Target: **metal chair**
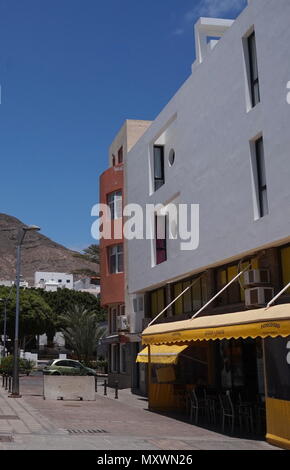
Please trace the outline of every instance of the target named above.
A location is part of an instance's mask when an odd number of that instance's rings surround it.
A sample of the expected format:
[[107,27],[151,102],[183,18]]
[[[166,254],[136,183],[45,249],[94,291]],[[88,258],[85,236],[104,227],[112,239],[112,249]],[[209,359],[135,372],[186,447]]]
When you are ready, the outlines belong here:
[[191,423],[193,420],[193,414],[194,416],[194,420],[196,425],[198,422],[199,409],[198,402],[195,390],[193,390],[189,393],[189,397],[190,403],[189,401],[190,419]]
[[242,431],[245,427],[248,433],[249,432],[254,433],[254,428],[253,409],[253,405],[251,402],[243,401],[241,394],[239,394],[239,401],[237,405],[237,410],[239,421],[240,430]]
[[221,408],[222,428],[222,432],[224,432],[225,426],[225,421],[228,420],[231,426],[231,432],[233,435],[235,420],[235,412],[233,404],[231,399],[230,392],[231,391],[227,390],[225,395],[223,394],[219,394],[219,399]]
[[190,420],[193,421],[193,414],[194,416],[195,424],[197,424],[201,415],[206,417],[207,412],[207,408],[205,399],[197,394],[195,390],[193,389],[190,393],[189,398],[190,396]]

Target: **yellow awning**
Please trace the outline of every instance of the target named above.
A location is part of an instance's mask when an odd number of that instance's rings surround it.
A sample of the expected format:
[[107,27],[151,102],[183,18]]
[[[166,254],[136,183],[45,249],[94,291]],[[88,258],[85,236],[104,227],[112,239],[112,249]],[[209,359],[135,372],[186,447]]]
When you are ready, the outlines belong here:
[[[178,355],[189,346],[185,345],[181,346],[173,345],[161,345],[159,346],[151,346],[150,351],[151,363],[160,364],[176,364],[178,359]],[[139,353],[137,357],[136,362],[143,363],[148,363],[148,346]]]
[[150,344],[154,345],[180,343],[186,343],[199,340],[233,339],[252,337],[250,338],[262,337],[260,338],[281,336],[286,337],[290,335],[290,304],[283,304],[264,309],[265,308],[227,314],[198,317],[194,319],[153,325],[144,330],[142,334],[142,343],[146,345]]

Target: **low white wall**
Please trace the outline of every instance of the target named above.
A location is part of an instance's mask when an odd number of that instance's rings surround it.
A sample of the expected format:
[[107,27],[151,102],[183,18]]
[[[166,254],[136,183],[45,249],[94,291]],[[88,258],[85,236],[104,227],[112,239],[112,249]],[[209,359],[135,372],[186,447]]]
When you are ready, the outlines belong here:
[[44,375],[44,398],[52,400],[63,398],[63,400],[80,400],[80,398],[85,401],[93,401],[96,399],[95,390],[95,376],[52,376]]
[[24,359],[30,360],[34,362],[35,362],[36,365],[38,360],[38,355],[37,353],[25,352],[22,350],[20,350],[20,357]]

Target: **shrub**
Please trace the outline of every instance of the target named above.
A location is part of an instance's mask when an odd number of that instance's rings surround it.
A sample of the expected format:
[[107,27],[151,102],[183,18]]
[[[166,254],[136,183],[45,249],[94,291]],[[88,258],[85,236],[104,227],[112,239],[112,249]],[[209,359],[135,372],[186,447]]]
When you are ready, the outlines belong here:
[[[13,362],[14,360],[13,355],[8,355],[10,356],[7,356],[1,360],[0,369],[0,373],[4,373],[7,374],[12,375],[13,369]],[[19,361],[19,370],[23,371],[28,375],[35,366],[35,362],[27,359],[20,358]]]

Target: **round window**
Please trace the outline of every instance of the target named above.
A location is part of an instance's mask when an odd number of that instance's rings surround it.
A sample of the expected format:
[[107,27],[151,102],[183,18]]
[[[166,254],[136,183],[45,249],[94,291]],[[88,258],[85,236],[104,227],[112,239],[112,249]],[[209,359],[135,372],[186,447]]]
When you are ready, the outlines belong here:
[[175,153],[174,149],[171,149],[169,153],[168,162],[169,160],[169,164],[170,168],[174,163],[175,159]]

